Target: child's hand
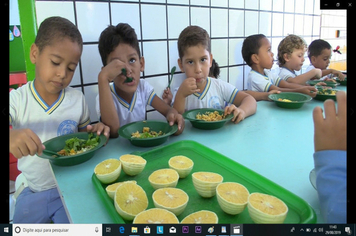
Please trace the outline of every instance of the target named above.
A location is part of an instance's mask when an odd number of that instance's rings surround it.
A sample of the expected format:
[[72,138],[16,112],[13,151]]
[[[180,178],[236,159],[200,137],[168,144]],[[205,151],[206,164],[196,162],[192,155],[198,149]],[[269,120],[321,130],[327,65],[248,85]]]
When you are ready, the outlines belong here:
[[171,104],[173,96],[171,90],[167,87],[164,91],[163,95],[162,96],[162,100],[167,104],[170,106],[171,106]]
[[42,152],[45,148],[40,139],[32,130],[28,129],[11,129],[10,132],[10,153],[12,153],[14,157],[18,158],[18,159],[28,155],[34,156],[37,152],[38,155],[42,155]]
[[[124,67],[127,71],[128,69],[127,67],[126,69],[126,64],[118,59],[114,59],[108,64],[104,67],[102,69],[98,77],[108,81],[108,82],[112,82],[115,78],[121,74],[122,74],[122,70]],[[124,78],[126,77],[124,75],[120,75]]]
[[303,86],[301,87],[297,89],[296,88],[296,92],[298,92],[308,95],[312,97],[315,97],[317,94],[317,89],[313,86]]
[[177,123],[178,127],[178,129],[176,133],[173,135],[178,135],[182,133],[184,129],[185,125],[185,123],[184,119],[181,114],[178,113],[175,109],[171,108],[166,117],[167,121],[168,121],[170,126],[171,126],[175,123]]
[[282,91],[276,90],[272,90],[268,92],[266,96],[266,99],[265,100],[271,101],[273,100],[269,99],[268,95],[273,94],[278,94]]
[[182,91],[182,95],[185,97],[186,97],[196,92],[200,92],[200,88],[199,90],[196,83],[196,79],[192,77],[188,77],[190,78],[186,78],[182,83],[179,89],[180,90]]
[[346,120],[347,114],[346,110],[347,106],[346,101],[346,93],[342,91],[338,91],[336,95],[338,104],[336,113],[335,102],[331,100],[327,100],[324,102],[325,116],[325,120],[323,116],[323,111],[321,107],[315,107],[313,111],[314,129],[314,140],[315,152],[325,150],[346,150],[346,135],[347,125]]
[[236,124],[243,120],[246,116],[245,111],[237,107],[233,104],[232,105],[225,107],[224,115],[228,115],[232,113],[233,113],[234,116],[231,121],[235,123]]
[[337,70],[333,70],[332,75],[333,73],[333,75],[338,77],[340,81],[344,81],[346,77],[343,73]]
[[107,139],[106,143],[108,142],[110,134],[110,127],[107,126],[101,122],[91,125],[89,125],[86,127],[86,131],[89,132],[96,132],[97,135],[99,135],[103,133],[104,135]]

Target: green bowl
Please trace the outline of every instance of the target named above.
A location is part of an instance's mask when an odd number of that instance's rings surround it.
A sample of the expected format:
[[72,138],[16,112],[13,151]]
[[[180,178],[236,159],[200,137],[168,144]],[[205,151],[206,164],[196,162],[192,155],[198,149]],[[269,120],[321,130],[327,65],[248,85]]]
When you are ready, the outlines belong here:
[[344,81],[338,80],[340,79],[334,79],[339,83],[341,84],[339,85],[346,86],[347,86],[347,79],[346,76]]
[[[332,100],[336,101],[336,95],[326,95],[320,94],[316,93],[318,94],[313,98],[317,100],[324,101],[328,99],[332,99]],[[329,89],[335,91],[336,91],[336,92],[340,90],[333,89]]]
[[315,86],[317,83],[322,82],[326,84],[326,86],[334,88],[338,85],[339,85],[339,83],[335,83],[331,81],[327,81],[315,80],[310,80],[305,83],[311,86]]
[[[70,166],[79,164],[87,161],[92,158],[97,150],[105,144],[107,139],[104,135],[99,135],[99,144],[95,147],[89,150],[79,154],[71,156],[66,156],[54,157],[44,152],[40,157],[45,159],[49,159],[52,164],[60,166]],[[65,141],[74,137],[87,140],[89,133],[85,132],[80,132],[59,136],[46,141],[42,144],[47,148],[44,150],[48,150],[53,152],[57,152],[63,149],[65,145]],[[94,138],[96,135],[94,132]]]
[[199,129],[210,130],[217,129],[223,127],[225,123],[233,118],[233,114],[228,115],[223,119],[219,121],[207,121],[196,119],[196,116],[198,113],[203,114],[207,112],[211,112],[218,111],[220,115],[224,115],[224,110],[220,109],[208,108],[204,108],[200,109],[195,109],[187,111],[183,114],[183,117],[191,122],[192,126]]
[[[120,136],[129,140],[133,145],[143,147],[150,147],[159,145],[167,141],[170,135],[171,135],[177,132],[178,128],[179,127],[175,124],[172,126],[169,125],[169,123],[163,121],[147,120],[145,121],[140,121],[127,124],[121,127],[120,128],[118,132]],[[142,132],[143,128],[144,127],[149,127],[151,131],[152,130],[157,132],[162,131],[164,134],[160,136],[156,137],[148,138],[133,138],[132,139],[131,134],[137,131]]]
[[[292,92],[281,92],[283,93],[276,94],[272,94],[268,95],[269,99],[275,101],[276,105],[283,108],[294,109],[296,109],[301,107],[305,104],[304,103],[309,101],[313,98],[311,96],[300,93]],[[279,98],[283,99],[287,99],[291,100],[291,102],[279,101],[278,100]]]

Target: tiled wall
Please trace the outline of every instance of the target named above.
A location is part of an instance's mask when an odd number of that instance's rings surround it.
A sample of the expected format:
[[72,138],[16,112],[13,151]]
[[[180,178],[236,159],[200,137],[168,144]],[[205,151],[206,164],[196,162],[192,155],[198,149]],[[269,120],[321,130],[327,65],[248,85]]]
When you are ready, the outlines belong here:
[[[177,87],[185,77],[180,71],[178,65],[177,39],[181,31],[188,25],[198,25],[206,29],[211,36],[212,54],[221,67],[220,78],[233,84],[239,89],[246,89],[246,79],[250,68],[244,64],[241,54],[241,48],[244,38],[252,34],[261,33],[265,34],[271,42],[273,52],[277,55],[277,47],[281,39],[288,34],[292,33],[302,36],[309,43],[320,36],[320,19],[319,0],[169,0],[83,1],[43,1],[37,0],[36,5],[37,19],[38,25],[47,17],[57,15],[67,18],[77,25],[84,39],[84,47],[80,64],[70,85],[83,91],[89,104],[92,122],[98,120],[95,110],[95,98],[98,92],[97,83],[97,76],[102,66],[98,50],[98,38],[103,29],[110,24],[116,25],[121,22],[127,22],[135,29],[140,41],[141,52],[145,58],[145,70],[142,74],[154,87],[157,94],[162,95],[164,88],[168,85],[169,71],[173,66],[177,66],[177,72],[172,83],[173,88]],[[158,118],[157,112],[148,112],[148,118]],[[306,57],[305,66],[310,63]]]

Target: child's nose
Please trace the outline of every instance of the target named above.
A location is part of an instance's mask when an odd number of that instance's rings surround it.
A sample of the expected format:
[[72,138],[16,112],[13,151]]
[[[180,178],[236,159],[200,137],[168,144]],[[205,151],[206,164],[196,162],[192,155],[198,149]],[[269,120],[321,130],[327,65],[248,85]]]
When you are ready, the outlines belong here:
[[201,67],[198,62],[195,67],[195,73],[198,73],[196,74],[201,73]]
[[64,79],[66,76],[66,70],[61,68],[62,69],[58,69],[56,75],[58,77],[62,79]]

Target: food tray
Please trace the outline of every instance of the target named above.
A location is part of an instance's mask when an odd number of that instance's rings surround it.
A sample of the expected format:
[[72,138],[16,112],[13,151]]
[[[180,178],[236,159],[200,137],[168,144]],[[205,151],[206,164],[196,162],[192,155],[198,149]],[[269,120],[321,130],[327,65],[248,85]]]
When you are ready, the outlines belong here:
[[[134,152],[134,154],[139,155],[147,160],[146,166],[142,173],[133,177],[128,176],[122,171],[119,178],[116,182],[131,180],[135,180],[146,192],[149,202],[148,209],[154,207],[152,196],[154,190],[148,181],[148,177],[153,171],[163,168],[168,168],[168,161],[172,156],[181,155],[185,155],[194,161],[194,166],[192,172],[185,178],[178,181],[177,188],[183,189],[189,196],[189,202],[182,214],[178,216],[179,221],[188,215],[199,210],[209,210],[213,211],[218,215],[219,223],[234,223],[238,224],[253,223],[249,215],[247,207],[238,215],[232,216],[223,212],[218,204],[216,196],[209,198],[202,198],[196,191],[192,182],[192,173],[199,171],[209,171],[221,174],[224,178],[223,182],[233,181],[242,184],[248,189],[250,193],[259,192],[273,195],[279,198],[285,202],[289,209],[286,219],[284,223],[316,223],[316,216],[314,211],[309,204],[299,197],[273,182],[225,156],[194,141],[184,140],[144,152]],[[96,190],[98,191],[100,199],[104,204],[106,209],[115,223],[127,223],[131,225],[132,221],[123,220],[120,215],[116,212],[113,201],[107,194],[105,190],[107,185],[101,183],[93,173],[92,181]]]

